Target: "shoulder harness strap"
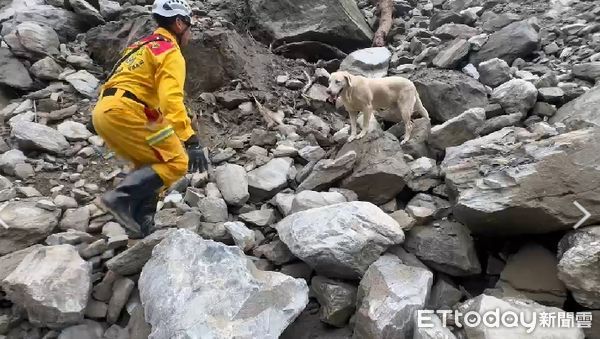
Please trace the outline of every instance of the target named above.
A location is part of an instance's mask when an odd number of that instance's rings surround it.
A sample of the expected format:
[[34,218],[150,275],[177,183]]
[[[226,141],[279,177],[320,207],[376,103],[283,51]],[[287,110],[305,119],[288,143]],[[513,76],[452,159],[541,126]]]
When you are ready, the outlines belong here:
[[152,42],[161,41],[168,41],[167,39],[160,35],[156,35],[154,38],[143,41],[138,44],[128,53],[123,56],[116,62],[108,76],[106,78],[107,81],[112,77],[121,63],[128,58],[137,51],[144,46]]

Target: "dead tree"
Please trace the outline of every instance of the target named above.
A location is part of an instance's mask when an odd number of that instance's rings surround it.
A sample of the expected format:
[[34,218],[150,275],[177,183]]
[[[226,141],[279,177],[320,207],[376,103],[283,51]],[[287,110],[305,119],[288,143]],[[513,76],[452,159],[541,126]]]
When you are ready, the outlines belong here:
[[382,47],[386,45],[387,37],[390,30],[392,26],[393,18],[393,10],[394,8],[392,0],[371,0],[372,4],[378,6],[379,18],[378,22],[379,22],[377,31],[375,32],[372,45],[374,47]]

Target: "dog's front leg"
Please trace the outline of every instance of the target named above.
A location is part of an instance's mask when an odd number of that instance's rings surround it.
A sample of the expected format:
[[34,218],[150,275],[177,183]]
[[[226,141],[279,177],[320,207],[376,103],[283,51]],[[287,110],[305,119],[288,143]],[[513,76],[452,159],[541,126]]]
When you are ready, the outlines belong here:
[[351,129],[351,133],[347,141],[350,142],[351,142],[356,139],[357,133],[357,118],[358,112],[354,111],[350,111],[347,113],[349,113]]
[[361,139],[362,138],[366,135],[369,130],[371,118],[373,114],[373,109],[370,105],[364,110],[363,115],[363,124],[361,132],[357,137],[357,139]]

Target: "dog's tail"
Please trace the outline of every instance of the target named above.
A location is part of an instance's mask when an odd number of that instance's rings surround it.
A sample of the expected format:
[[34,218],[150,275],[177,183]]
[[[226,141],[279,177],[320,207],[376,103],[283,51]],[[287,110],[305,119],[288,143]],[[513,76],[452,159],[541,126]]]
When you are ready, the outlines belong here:
[[417,91],[416,96],[415,109],[420,115],[421,116],[429,120],[430,120],[429,114],[425,107],[423,105],[419,95]]

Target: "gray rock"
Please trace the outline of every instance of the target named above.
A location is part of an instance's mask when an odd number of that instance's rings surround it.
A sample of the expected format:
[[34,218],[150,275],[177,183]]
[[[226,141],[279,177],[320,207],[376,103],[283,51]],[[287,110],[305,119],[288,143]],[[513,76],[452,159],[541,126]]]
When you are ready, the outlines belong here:
[[318,312],[314,312],[311,310],[305,310],[291,325],[287,327],[280,337],[280,339],[312,339],[316,338],[339,339],[350,339],[352,336],[352,330],[349,326],[341,328],[337,328],[326,324],[321,321]]
[[57,154],[62,154],[69,148],[69,144],[62,134],[56,130],[47,126],[33,122],[20,121],[13,124],[12,126],[12,134],[16,137],[19,149],[24,151],[39,150]]
[[135,286],[135,282],[130,279],[126,278],[120,278],[114,282],[113,287],[113,293],[108,304],[107,317],[107,321],[110,325],[116,323],[120,315],[122,310],[129,298]]
[[86,126],[80,123],[72,121],[65,121],[57,126],[57,130],[68,140],[73,141],[79,141],[86,140],[93,135],[86,127]]
[[99,9],[101,16],[110,21],[115,19],[124,11],[121,7],[119,2],[107,0],[100,0],[99,3]]
[[93,98],[96,96],[96,92],[99,85],[99,80],[91,74],[85,70],[81,70],[77,72],[66,76],[65,80],[69,83],[80,93],[89,98]]
[[[259,23],[259,27],[274,41],[274,47],[286,43],[304,41],[317,41],[334,46],[344,51],[349,52],[362,47],[367,47],[371,44],[373,33],[355,2],[344,0],[334,0],[320,1],[312,0],[299,3],[292,2],[286,3],[275,3],[262,0],[251,0],[250,5],[251,16]],[[298,18],[293,23],[289,23],[289,18]]]
[[503,107],[504,111],[510,114],[519,112],[526,115],[530,109],[534,106],[537,100],[538,92],[537,88],[530,82],[520,79],[514,79],[505,83],[494,89],[491,96],[491,101],[499,104]]
[[[312,209],[296,213],[286,217],[275,226],[282,241],[288,246],[292,253],[315,269],[319,274],[333,278],[347,278],[352,279],[362,276],[370,264],[374,262],[389,246],[402,243],[404,239],[404,235],[398,223],[376,206],[370,203],[357,201],[337,204]],[[352,237],[348,237],[351,228]]]
[[412,338],[414,330],[414,321],[416,317],[416,311],[424,308],[428,299],[433,281],[433,274],[426,270],[402,264],[398,258],[390,254],[386,254],[373,263],[369,268],[360,283],[357,298],[357,310],[355,321],[355,330],[353,338]]
[[92,258],[93,257],[101,255],[103,253],[108,250],[108,246],[106,240],[104,239],[100,239],[80,249],[79,253],[82,258],[88,260]]
[[455,222],[447,221],[439,221],[427,226],[417,226],[412,228],[407,234],[404,246],[409,252],[413,253],[426,264],[441,272],[454,276],[467,276],[479,274],[481,271],[481,267],[475,251],[474,243],[469,231],[465,226]]
[[445,122],[443,124],[432,127],[431,134],[429,142],[431,146],[439,150],[444,150],[448,147],[457,146],[469,140],[477,138],[482,127],[486,119],[486,114],[484,108],[474,108],[466,111],[460,115]]
[[254,255],[258,257],[264,257],[277,265],[282,265],[291,262],[296,259],[285,243],[280,240],[276,240],[266,244],[257,247],[253,252]]
[[6,35],[5,31],[12,31],[13,28],[24,22],[34,22],[43,24],[54,29],[58,35],[60,42],[65,43],[74,40],[77,34],[82,33],[87,30],[90,26],[84,19],[73,12],[65,9],[47,5],[37,5],[30,6],[26,6],[16,11],[12,21],[8,22],[12,25],[3,26],[2,35]]
[[27,90],[32,88],[33,82],[26,68],[12,53],[8,48],[0,48],[0,84],[22,90]]
[[463,113],[469,109],[479,107],[485,107],[488,102],[486,89],[480,82],[462,73],[457,71],[433,69],[425,69],[415,73],[409,78],[414,82],[424,106],[428,111],[433,122],[444,122]]
[[5,174],[9,175],[14,176],[16,172],[15,171],[17,165],[25,163],[27,158],[22,151],[16,149],[12,149],[0,155],[0,168]]
[[43,248],[44,246],[37,244],[21,250],[15,251],[6,255],[0,256],[0,282],[8,276],[16,269],[26,256],[40,248]]
[[76,230],[83,232],[87,232],[90,224],[90,212],[88,207],[84,206],[79,208],[66,210],[59,224],[59,228],[64,231],[71,229]]
[[[537,141],[535,135],[524,129],[512,127],[504,129],[486,136],[446,150],[446,157],[440,167],[446,175],[446,181],[452,201],[457,201],[452,212],[456,220],[468,226],[474,233],[501,234],[505,236],[512,234],[542,234],[560,230],[569,230],[582,217],[573,204],[573,201],[592,201],[600,192],[596,187],[596,170],[594,166],[578,160],[593,157],[599,146],[596,141],[599,132],[594,129],[580,130]],[[585,207],[592,213],[589,224],[596,222],[596,212],[592,204]],[[503,163],[501,167],[496,167],[498,163]],[[528,220],[538,220],[534,224]],[[507,154],[513,155],[507,158]]]
[[303,262],[297,262],[299,263],[294,263],[283,265],[280,270],[281,273],[291,276],[295,278],[301,278],[308,282],[309,282],[313,272],[313,270],[310,266]]
[[37,207],[36,200],[29,201],[23,200],[10,202],[0,211],[0,218],[8,227],[0,227],[0,255],[2,255],[26,248],[43,240],[50,235],[58,223],[58,218],[61,212],[57,210],[51,211]]
[[36,62],[31,66],[30,71],[36,78],[43,80],[58,80],[59,76],[63,71],[63,69],[52,57],[46,57]]
[[298,152],[300,157],[309,162],[315,161],[316,162],[324,158],[326,154],[325,150],[319,146],[307,146],[303,148],[301,148]]
[[320,311],[320,319],[325,323],[338,327],[344,327],[350,318],[354,314],[356,307],[356,301],[357,287],[349,284],[329,279],[319,276],[314,276],[311,281],[311,288],[321,306]]
[[445,217],[450,213],[451,208],[451,204],[447,201],[441,198],[429,194],[419,193],[409,201],[406,207],[408,214],[417,220],[417,224],[422,225],[431,221]]
[[326,206],[335,204],[340,203],[347,202],[346,198],[340,193],[334,192],[325,192],[307,191],[303,191],[296,194],[293,200],[290,214],[314,208]]
[[558,271],[557,269],[558,261],[553,253],[541,246],[536,244],[528,244],[520,249],[517,253],[509,257],[496,287],[506,284],[516,291],[537,302],[547,306],[562,307],[566,300],[567,292],[565,286],[558,278]]
[[457,338],[451,330],[443,324],[438,315],[432,313],[428,319],[432,319],[426,323],[433,326],[429,327],[420,327],[417,320],[414,325],[414,334],[413,339],[455,339]]
[[106,303],[90,299],[86,308],[85,315],[87,318],[94,319],[102,319],[106,318],[107,310],[108,310],[108,306]]
[[131,317],[127,327],[131,339],[147,339],[152,331],[150,324],[146,323],[145,318],[143,305],[139,305],[134,308],[131,312]]
[[478,52],[474,53],[471,58],[471,63],[477,66],[482,62],[494,58],[501,58],[509,64],[512,64],[515,59],[527,57],[540,48],[540,38],[537,31],[531,24],[526,21],[519,21],[513,23],[490,35],[487,41]]
[[83,243],[92,243],[95,239],[93,236],[85,232],[79,231],[72,229],[70,229],[65,232],[57,233],[52,234],[46,238],[45,243],[50,246],[59,245],[65,244],[76,245]]
[[484,339],[501,338],[517,338],[521,337],[536,338],[561,339],[584,339],[583,329],[575,327],[565,327],[560,324],[560,321],[555,321],[549,326],[539,326],[539,314],[543,313],[547,313],[550,319],[558,319],[559,314],[566,312],[559,308],[544,306],[527,299],[504,298],[500,299],[486,294],[482,294],[477,297],[469,300],[465,302],[458,307],[458,311],[464,314],[468,312],[474,312],[481,315],[491,312],[503,314],[511,314],[508,312],[513,312],[518,315],[523,317],[528,323],[533,319],[538,318],[538,326],[513,326],[507,327],[503,325],[491,327],[485,325],[483,321],[475,326],[464,326],[465,333],[468,338],[480,338]]
[[229,204],[235,206],[241,206],[246,203],[250,196],[248,190],[248,180],[246,172],[242,166],[231,164],[226,164],[216,168],[216,182],[225,201]]
[[408,166],[404,160],[402,148],[398,141],[392,134],[385,132],[373,132],[360,139],[347,144],[338,152],[338,157],[349,152],[355,152],[358,160],[351,175],[341,181],[341,187],[352,190],[358,195],[359,199],[369,201],[375,204],[382,204],[388,202],[394,197],[405,187],[410,171]]
[[142,268],[150,258],[154,247],[163,240],[166,236],[174,231],[173,229],[164,229],[154,232],[149,236],[137,242],[131,247],[115,256],[115,257],[106,262],[106,265],[108,269],[120,275],[125,276],[132,275],[141,272]]
[[437,10],[431,17],[429,28],[430,30],[434,30],[440,27],[445,24],[450,23],[456,23],[460,24],[464,23],[464,18],[458,13],[453,11],[445,10]]
[[476,28],[461,24],[452,23],[448,23],[441,26],[434,31],[434,35],[441,39],[445,40],[460,39],[469,39],[479,34],[481,32]]
[[511,72],[510,67],[507,62],[502,59],[494,58],[483,62],[479,63],[478,69],[480,76],[480,81],[484,84],[489,86],[493,88],[498,86],[510,80],[511,78]]
[[557,109],[556,106],[547,103],[538,101],[533,108],[532,113],[532,114],[537,115],[543,117],[547,117],[551,118],[552,117],[557,113]]
[[19,56],[38,59],[42,56],[55,56],[59,54],[59,37],[52,27],[44,23],[30,21],[26,21],[16,26],[14,30],[6,36],[7,43],[15,54]]
[[201,222],[198,228],[197,232],[201,237],[228,244],[233,245],[234,243],[230,233],[227,230],[224,223],[213,223]]
[[588,80],[592,82],[596,82],[600,77],[600,61],[595,62],[585,63],[573,65],[572,72],[573,76],[586,80]]
[[[260,271],[247,259],[239,248],[226,246],[209,240],[205,240],[188,230],[177,230],[158,245],[153,252],[152,257],[144,267],[139,280],[140,297],[145,309],[146,318],[153,328],[150,337],[173,337],[179,335],[198,337],[209,335],[215,338],[228,338],[235,336],[242,338],[277,338],[283,331],[300,313],[308,303],[308,287],[302,279],[294,279],[280,273]],[[223,327],[222,320],[229,324]],[[165,262],[171,263],[165,266]]]
[[451,309],[463,298],[463,294],[450,280],[450,279],[442,274],[437,276],[436,281],[432,288],[430,298],[428,304],[428,309],[437,310],[446,310]]
[[103,339],[104,327],[100,323],[93,321],[89,320],[85,320],[83,324],[76,325],[68,327],[61,331],[61,332],[57,339],[78,339],[82,338],[91,339]]
[[563,254],[558,265],[558,277],[572,293],[574,298],[578,303],[587,308],[596,309],[600,307],[600,277],[596,269],[600,261],[600,240],[596,238],[594,239],[583,239],[579,241],[567,250]]
[[94,26],[105,23],[105,21],[100,12],[85,0],[68,0],[75,13],[79,15],[81,19],[85,20],[85,21]]
[[235,243],[242,251],[246,252],[251,250],[256,244],[255,233],[251,230],[246,227],[243,222],[227,222],[223,225],[231,235]]
[[201,198],[198,203],[198,207],[203,216],[204,221],[214,223],[220,222],[224,222],[228,220],[228,211],[226,201],[220,198],[212,198],[209,197],[205,198]]
[[240,220],[255,226],[261,227],[270,226],[276,221],[276,217],[274,209],[263,209],[244,213],[239,215]]
[[248,173],[248,183],[250,195],[250,198],[255,201],[260,201],[269,199],[283,189],[288,185],[288,173],[293,164],[293,159],[289,158],[274,158],[266,164]]
[[76,249],[70,245],[58,245],[38,248],[27,255],[15,270],[2,280],[1,285],[10,300],[26,310],[29,322],[35,325],[53,328],[59,328],[78,323],[83,320],[84,312],[88,301],[88,297],[91,290],[91,265],[83,260],[78,254]]
[[341,179],[348,175],[353,170],[357,157],[356,152],[350,151],[334,159],[323,159],[318,161],[309,175],[297,188],[298,191],[311,190],[319,191],[320,190],[324,190],[336,184]]
[[541,101],[552,104],[561,104],[565,95],[564,91],[558,87],[546,87],[538,89],[538,99]]
[[498,131],[506,127],[515,126],[519,125],[519,124],[523,118],[524,114],[520,112],[512,113],[513,114],[504,115],[496,117],[486,120],[483,126],[480,131],[480,135],[487,135],[494,132]]
[[600,126],[600,86],[598,86],[593,88],[578,98],[567,103],[560,108],[553,117],[549,119],[549,123],[556,123],[561,122],[571,128],[580,128],[590,126]]
[[391,57],[391,52],[385,47],[370,47],[372,48],[361,49],[350,53],[342,62],[339,68],[339,71],[349,71],[351,74],[363,76],[369,78],[380,78],[386,76],[387,74]]
[[8,179],[2,176],[0,176],[0,202],[3,202],[16,198],[17,194],[14,184]]
[[464,39],[456,39],[438,53],[436,57],[433,60],[433,65],[439,68],[443,68],[452,69],[456,68],[467,56],[470,50],[470,45],[468,41]]

